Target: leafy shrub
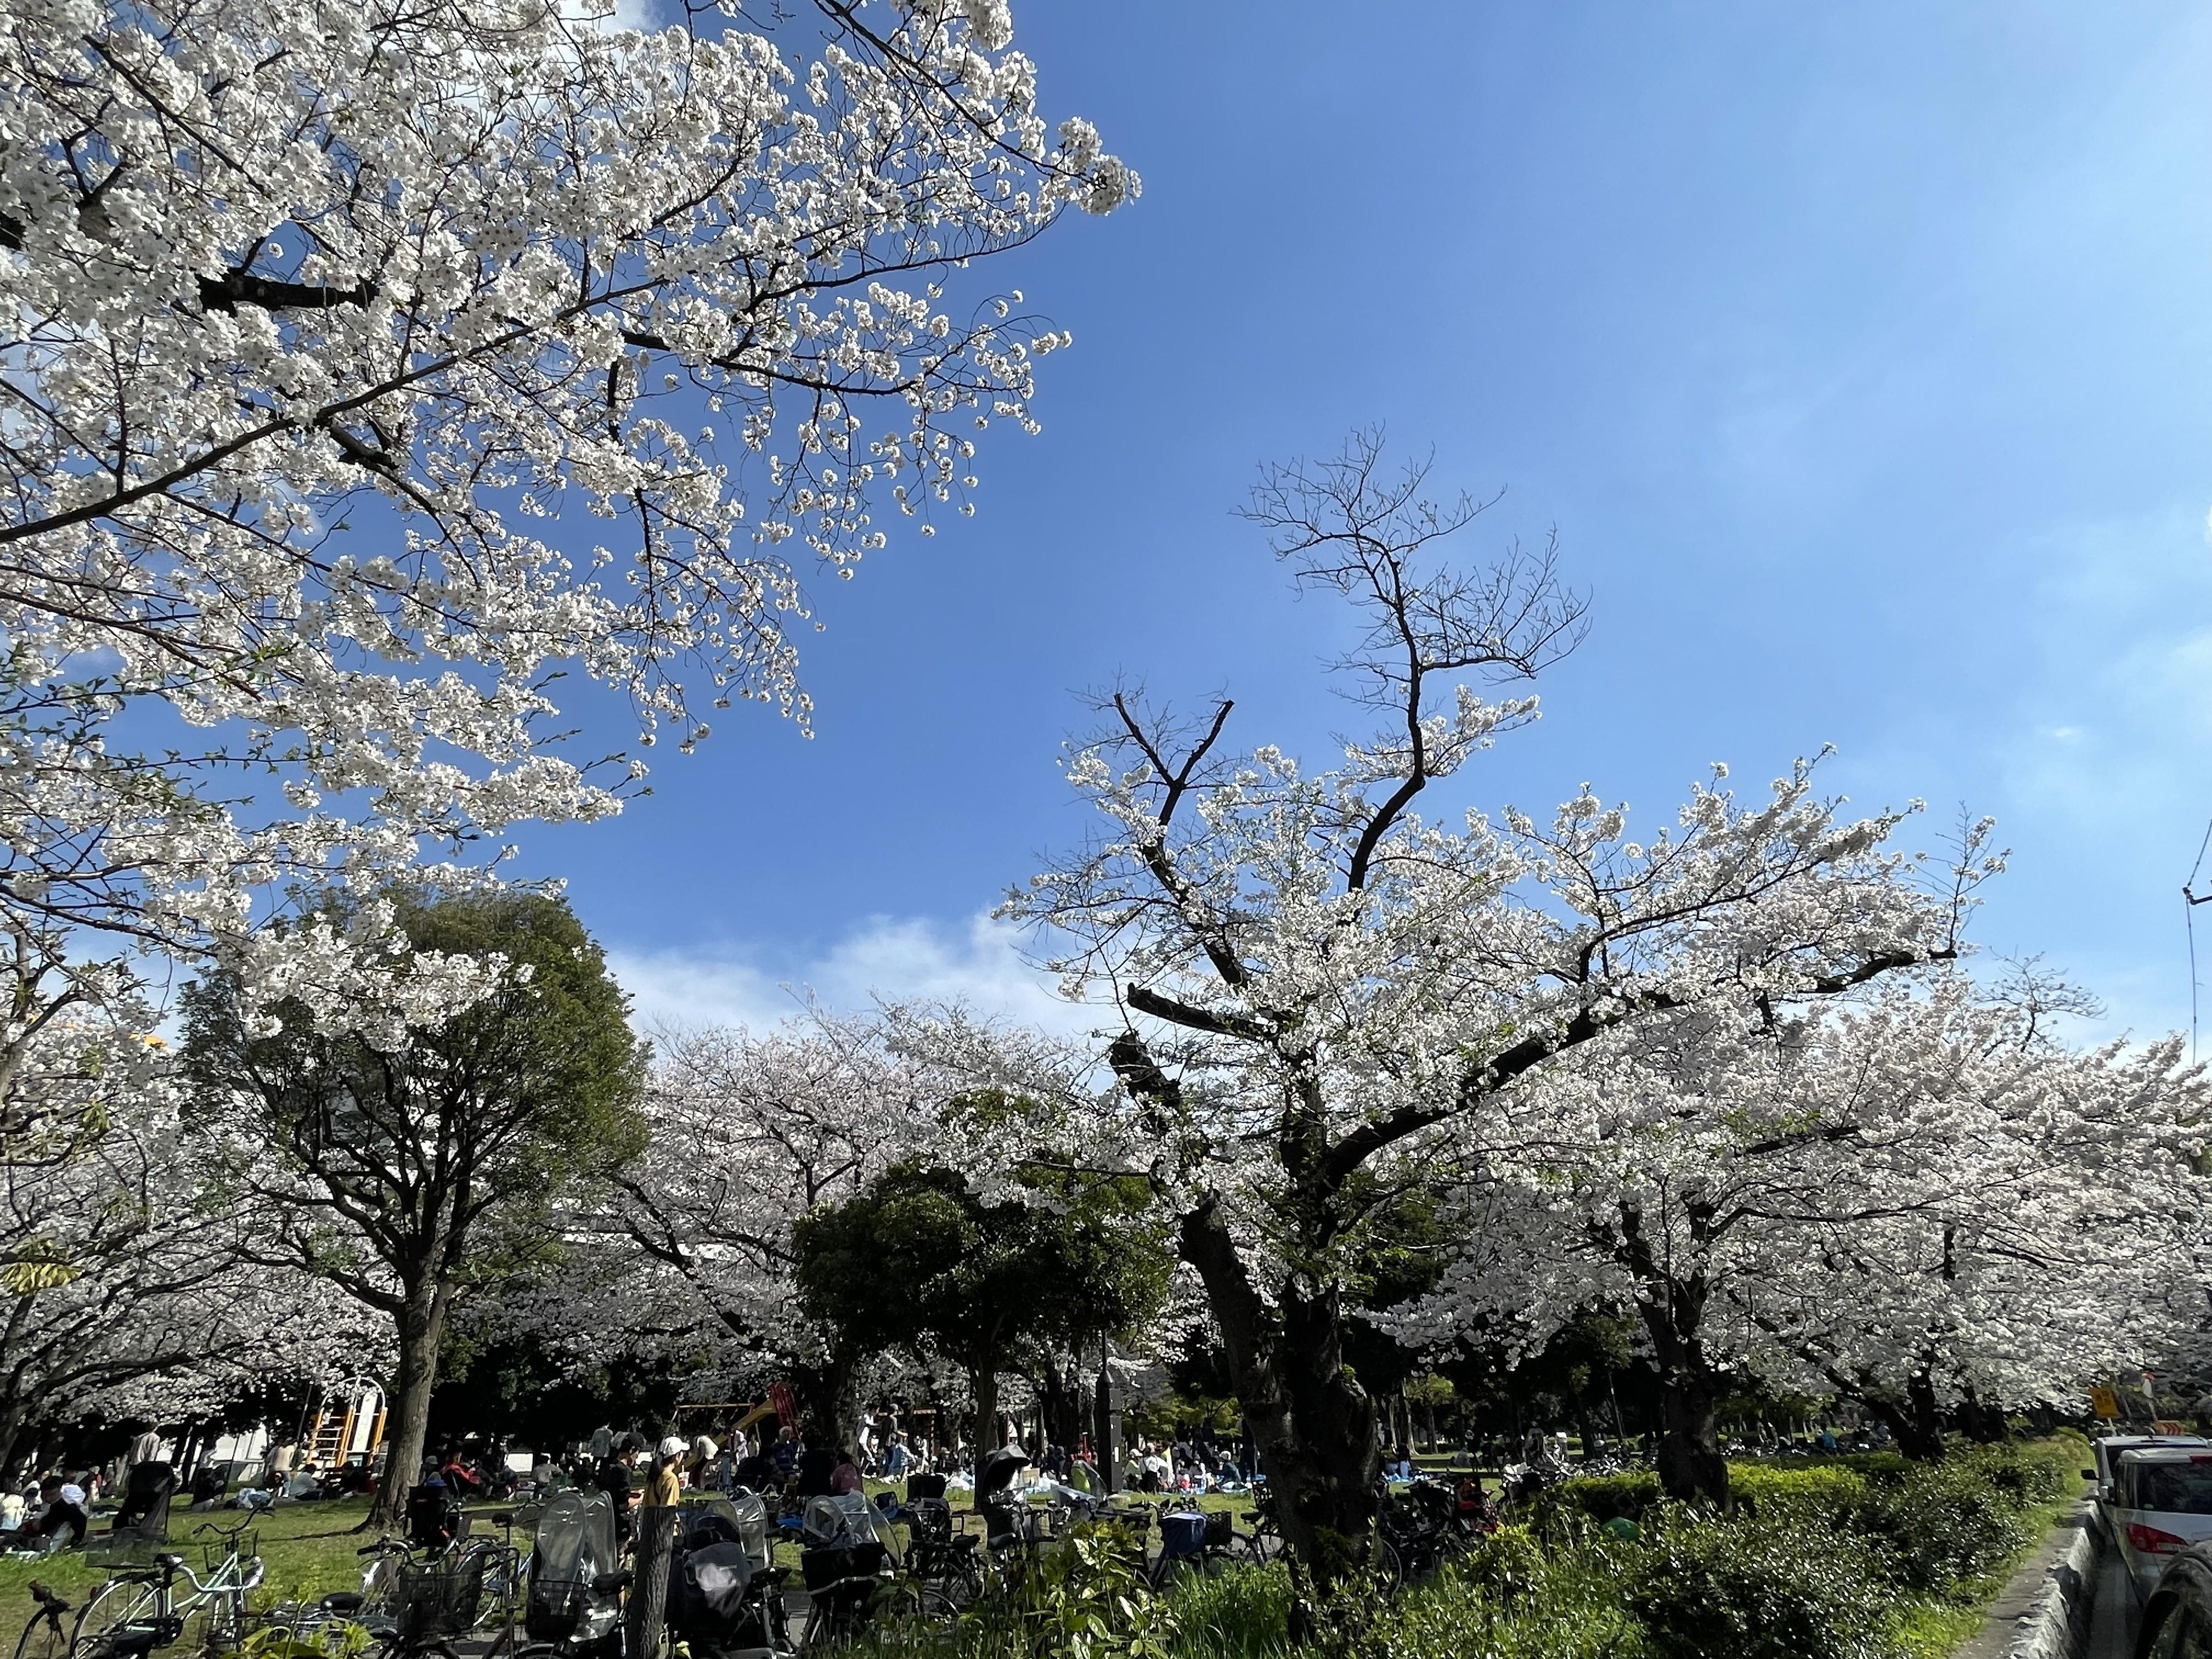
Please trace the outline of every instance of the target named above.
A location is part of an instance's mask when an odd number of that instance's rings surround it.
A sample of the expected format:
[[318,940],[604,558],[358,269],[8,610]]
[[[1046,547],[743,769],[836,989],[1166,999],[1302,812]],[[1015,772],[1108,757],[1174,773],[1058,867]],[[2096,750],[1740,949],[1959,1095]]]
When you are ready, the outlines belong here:
[[1865,1540],[1801,1516],[1781,1522],[1746,1516],[1724,1520],[1691,1510],[1657,1511],[1649,1544],[1627,1558],[1622,1601],[1644,1627],[1646,1648],[1656,1659],[1880,1659],[1891,1653],[1887,1598],[1881,1587],[1881,1563]]
[[1352,1659],[1616,1659],[1633,1648],[1634,1628],[1622,1605],[1620,1587],[1621,1563],[1633,1547],[1593,1537],[1566,1544],[1540,1544],[1528,1533],[1509,1528],[1471,1555],[1468,1562],[1405,1594],[1369,1625],[1351,1649]]
[[1176,1628],[1172,1648],[1176,1659],[1279,1659],[1290,1652],[1289,1626],[1292,1590],[1288,1571],[1278,1563],[1261,1566],[1237,1566],[1212,1575],[1181,1574],[1169,1599]]
[[1540,1493],[1534,1514],[1538,1529],[1549,1535],[1574,1516],[1599,1522],[1621,1516],[1639,1522],[1646,1510],[1661,1500],[1661,1491],[1656,1474],[1643,1471],[1612,1475],[1571,1479]]
[[1140,1570],[1113,1528],[1102,1528],[1027,1558],[1018,1576],[990,1589],[949,1626],[879,1621],[850,1650],[873,1659],[1172,1659],[1176,1619],[1168,1603],[1152,1594]]
[[1813,1518],[1833,1528],[1848,1528],[1864,1504],[1869,1486],[1865,1477],[1856,1469],[1832,1464],[1796,1467],[1749,1466],[1731,1468],[1731,1491],[1737,1507],[1745,1513],[1773,1520]]
[[1540,1587],[1547,1577],[1546,1554],[1534,1536],[1525,1528],[1507,1526],[1480,1540],[1456,1566],[1457,1575],[1467,1585],[1504,1606],[1510,1606]]
[[2004,1447],[1955,1455],[1939,1462],[1913,1467],[1897,1477],[1871,1483],[1856,1522],[1861,1531],[1881,1540],[1894,1581],[1913,1590],[1936,1592],[1985,1573],[2029,1543],[2033,1530],[2025,1513],[2045,1491],[2056,1495],[2047,1467]]

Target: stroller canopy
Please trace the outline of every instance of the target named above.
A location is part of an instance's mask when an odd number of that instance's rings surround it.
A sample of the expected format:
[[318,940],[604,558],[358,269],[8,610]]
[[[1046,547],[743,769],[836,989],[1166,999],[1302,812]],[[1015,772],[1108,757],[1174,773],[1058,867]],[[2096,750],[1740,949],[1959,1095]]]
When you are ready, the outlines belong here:
[[896,1535],[881,1510],[862,1495],[853,1493],[809,1499],[804,1516],[803,1539],[806,1548],[845,1548],[870,1544],[880,1545],[890,1560],[897,1561],[899,1554]]
[[1010,1486],[1017,1472],[1027,1461],[1024,1454],[1009,1448],[1001,1447],[987,1454],[979,1460],[976,1467],[974,1492],[977,1500],[1001,1492]]
[[540,1640],[596,1639],[611,1631],[619,1615],[618,1598],[597,1591],[596,1579],[617,1569],[618,1555],[611,1501],[604,1491],[557,1492],[544,1506],[535,1530],[526,1626]]
[[617,1570],[618,1556],[611,1506],[604,1491],[569,1491],[559,1492],[548,1501],[539,1516],[534,1536],[534,1570],[546,1578],[589,1583],[600,1574]]

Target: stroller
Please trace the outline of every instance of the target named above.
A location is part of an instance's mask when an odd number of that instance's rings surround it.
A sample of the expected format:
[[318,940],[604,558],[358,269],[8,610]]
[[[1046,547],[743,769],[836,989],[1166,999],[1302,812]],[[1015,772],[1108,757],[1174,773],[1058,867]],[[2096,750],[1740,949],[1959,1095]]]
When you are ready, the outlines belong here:
[[460,1498],[441,1481],[434,1480],[416,1486],[410,1493],[406,1506],[406,1537],[410,1547],[425,1555],[434,1557],[444,1553],[466,1529]]
[[125,1498],[114,1518],[113,1529],[116,1533],[132,1532],[145,1542],[156,1543],[167,1541],[169,1506],[179,1483],[173,1465],[165,1462],[149,1462],[133,1465],[128,1472]]
[[178,1484],[172,1464],[149,1461],[130,1468],[124,1499],[107,1532],[91,1534],[85,1540],[86,1558],[92,1565],[115,1567],[151,1565],[155,1547],[167,1540],[169,1506]]
[[557,1493],[544,1507],[536,1528],[525,1615],[526,1630],[532,1640],[558,1644],[574,1651],[618,1639],[622,1588],[627,1576],[617,1571],[619,1559],[611,1502],[603,1491]]
[[672,1564],[667,1619],[672,1632],[695,1656],[711,1653],[725,1659],[786,1659],[792,1650],[783,1608],[784,1571],[771,1567],[767,1510],[759,1498],[748,1494],[685,1507],[682,1516],[675,1561]]
[[801,1645],[811,1649],[817,1641],[850,1638],[866,1626],[879,1590],[899,1560],[898,1545],[887,1517],[860,1493],[813,1498],[805,1505],[802,1533],[801,1572],[810,1599],[810,1614]]
[[1010,1488],[1014,1477],[1026,1460],[1023,1452],[1003,1447],[984,1455],[978,1462],[975,1476],[974,1503],[986,1518],[987,1547],[995,1557],[1031,1540],[1034,1534],[1025,1513],[1027,1506]]

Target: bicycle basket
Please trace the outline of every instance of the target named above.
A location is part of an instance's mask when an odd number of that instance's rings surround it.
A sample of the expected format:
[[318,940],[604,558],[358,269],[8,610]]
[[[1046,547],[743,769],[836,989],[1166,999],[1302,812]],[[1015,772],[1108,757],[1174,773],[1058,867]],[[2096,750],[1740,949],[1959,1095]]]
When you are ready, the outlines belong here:
[[912,1534],[918,1542],[947,1543],[952,1535],[952,1516],[949,1504],[941,1499],[921,1498],[910,1502],[908,1513]]
[[1204,1543],[1207,1548],[1224,1549],[1230,1546],[1234,1536],[1233,1518],[1229,1511],[1213,1511],[1206,1514],[1204,1533]]
[[1174,1559],[1187,1559],[1200,1555],[1206,1539],[1208,1518],[1198,1513],[1171,1513],[1160,1516],[1164,1556]]
[[577,1579],[533,1579],[530,1586],[525,1613],[526,1632],[536,1641],[559,1643],[571,1639],[580,1627],[590,1597],[590,1585]]
[[402,1568],[398,1586],[395,1620],[398,1641],[403,1644],[461,1634],[474,1626],[481,1603],[486,1561],[482,1555],[473,1553],[450,1565],[412,1566]]
[[855,1589],[865,1589],[881,1574],[888,1560],[888,1553],[881,1544],[870,1543],[836,1547],[810,1549],[802,1552],[801,1561],[804,1584],[811,1595]]
[[200,1539],[204,1572],[211,1574],[222,1568],[234,1552],[242,1563],[258,1555],[258,1533],[241,1528],[226,1531],[210,1528],[206,1529],[211,1534]]
[[89,1565],[102,1567],[131,1567],[150,1566],[153,1563],[155,1540],[133,1527],[87,1535],[82,1549],[82,1559]]

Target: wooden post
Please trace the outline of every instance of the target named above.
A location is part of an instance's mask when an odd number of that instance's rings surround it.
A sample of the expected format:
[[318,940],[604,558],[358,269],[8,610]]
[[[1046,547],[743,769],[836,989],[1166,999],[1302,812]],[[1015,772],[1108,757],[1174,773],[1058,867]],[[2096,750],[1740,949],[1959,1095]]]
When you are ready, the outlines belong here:
[[636,1511],[636,1534],[633,1567],[634,1576],[626,1605],[627,1636],[624,1650],[628,1659],[653,1659],[661,1650],[678,1510],[670,1507],[642,1507]]

